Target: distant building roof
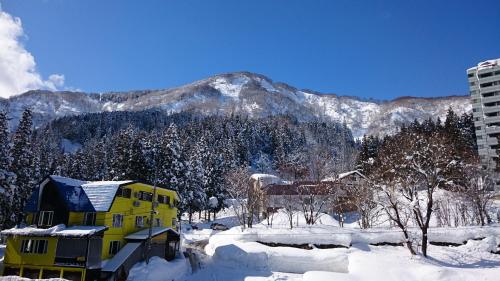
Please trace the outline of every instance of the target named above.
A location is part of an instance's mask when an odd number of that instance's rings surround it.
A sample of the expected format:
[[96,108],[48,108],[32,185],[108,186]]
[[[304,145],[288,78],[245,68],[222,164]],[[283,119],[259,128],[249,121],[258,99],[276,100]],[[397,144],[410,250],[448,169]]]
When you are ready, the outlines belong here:
[[356,174],[365,179],[367,179],[367,177],[358,170],[352,170],[354,171],[343,172],[345,173],[340,173],[338,176],[334,177],[328,177],[322,180],[322,182],[327,182],[340,180],[346,177]]
[[320,181],[322,182],[314,181],[298,181],[290,184],[271,184],[264,188],[265,194],[268,195],[294,195],[305,194],[324,195],[329,194],[334,186],[334,182],[330,182]]

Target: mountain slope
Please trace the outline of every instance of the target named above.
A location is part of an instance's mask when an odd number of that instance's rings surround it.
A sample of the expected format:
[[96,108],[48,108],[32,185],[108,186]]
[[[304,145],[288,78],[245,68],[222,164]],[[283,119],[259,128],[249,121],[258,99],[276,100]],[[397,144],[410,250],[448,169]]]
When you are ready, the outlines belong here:
[[138,111],[156,108],[170,112],[193,111],[205,114],[242,114],[251,117],[258,117],[281,114],[288,114],[294,116],[299,120],[307,120],[314,117],[318,117],[347,123],[356,138],[366,134],[390,134],[396,131],[399,125],[412,121],[416,118],[420,120],[439,117],[443,119],[450,105],[458,114],[472,110],[467,96],[455,96],[436,98],[420,98],[406,97],[384,102],[368,101],[353,97],[339,96],[332,94],[322,94],[307,90],[300,90],[283,83],[276,83],[265,76],[246,72],[238,72],[218,75],[183,86],[171,89],[110,93],[101,94],[69,92],[31,91],[0,102],[8,109],[14,125],[25,107],[29,107],[33,109],[35,124],[40,124],[61,116],[106,111]]

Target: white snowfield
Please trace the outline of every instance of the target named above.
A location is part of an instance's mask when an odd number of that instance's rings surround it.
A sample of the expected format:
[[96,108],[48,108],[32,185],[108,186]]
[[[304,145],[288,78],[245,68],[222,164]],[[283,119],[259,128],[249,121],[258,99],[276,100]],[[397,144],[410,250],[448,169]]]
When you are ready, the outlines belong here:
[[[382,281],[428,281],[432,280],[445,281],[496,281],[500,280],[500,255],[492,253],[500,250],[500,226],[447,228],[431,228],[429,235],[430,241],[457,244],[464,244],[460,246],[443,246],[429,245],[429,257],[411,256],[405,246],[391,246],[387,245],[377,246],[371,244],[404,242],[403,237],[398,229],[376,228],[364,231],[354,227],[340,228],[337,221],[328,215],[322,215],[319,225],[307,226],[301,218],[294,219],[294,229],[290,230],[285,215],[279,213],[275,216],[272,228],[264,221],[250,229],[243,230],[239,225],[223,232],[212,232],[206,229],[193,231],[188,234],[193,241],[197,241],[196,236],[208,238],[208,244],[204,247],[209,261],[201,270],[186,278],[187,281],[216,280],[241,280],[250,281],[275,280],[312,281],[359,280]],[[348,248],[319,249],[313,245],[342,245]],[[285,246],[285,245],[308,245],[311,250]],[[282,244],[277,247],[268,246],[258,242]],[[418,229],[411,229],[412,233],[416,234]]]

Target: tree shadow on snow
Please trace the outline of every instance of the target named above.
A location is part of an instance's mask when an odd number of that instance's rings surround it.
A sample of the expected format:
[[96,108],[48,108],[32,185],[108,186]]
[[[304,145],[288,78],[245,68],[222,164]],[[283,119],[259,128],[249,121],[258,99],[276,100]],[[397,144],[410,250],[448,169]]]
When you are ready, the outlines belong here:
[[[478,261],[472,262],[462,262],[455,259],[453,263],[452,263],[445,261],[440,260],[430,256],[428,256],[427,261],[438,266],[448,267],[455,268],[496,268],[500,267],[500,261],[496,260],[482,259]],[[449,258],[453,260],[453,256],[449,256],[451,257]]]

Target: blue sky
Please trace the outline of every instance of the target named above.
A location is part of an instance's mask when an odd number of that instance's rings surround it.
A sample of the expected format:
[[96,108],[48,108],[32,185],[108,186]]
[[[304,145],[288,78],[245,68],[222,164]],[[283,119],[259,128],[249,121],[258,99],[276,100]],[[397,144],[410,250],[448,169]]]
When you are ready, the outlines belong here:
[[379,99],[390,99],[400,96],[436,96],[468,93],[465,69],[483,60],[500,57],[500,1],[423,1],[323,1],[261,0],[244,1],[192,0],[172,1],[130,1],[94,0],[76,1],[54,0],[0,0],[4,12],[21,19],[24,34],[22,41],[25,49],[35,58],[37,71],[45,80],[52,72],[64,75],[66,87],[96,92],[163,88],[181,85],[219,73],[245,70],[263,74],[276,81],[282,81],[294,86],[323,92]]

